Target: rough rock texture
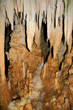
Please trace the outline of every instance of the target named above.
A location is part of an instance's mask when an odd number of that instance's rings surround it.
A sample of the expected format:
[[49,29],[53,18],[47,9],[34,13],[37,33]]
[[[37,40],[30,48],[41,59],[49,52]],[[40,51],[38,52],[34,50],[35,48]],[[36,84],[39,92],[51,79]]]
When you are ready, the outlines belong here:
[[72,12],[73,8],[73,0],[0,0],[0,110],[54,110],[72,110],[73,108],[73,16]]
[[[12,95],[12,100],[9,105],[8,108],[8,110],[10,110],[12,107],[12,110],[18,110],[16,109],[25,110],[65,110],[69,110],[72,108],[73,104],[73,80],[72,76],[73,72],[73,60],[72,62],[73,54],[73,47],[70,52],[68,50],[67,52],[67,47],[65,43],[62,42],[59,49],[58,54],[55,59],[51,56],[51,50],[50,53],[46,56],[46,60],[44,59],[42,58],[45,58],[45,54],[43,53],[42,55],[42,49],[39,47],[33,42],[32,48],[32,52],[29,52],[27,48],[26,50],[25,43],[24,41],[24,43],[20,41],[23,41],[23,37],[20,33],[18,26],[16,26],[15,29],[11,35],[10,49],[9,52],[8,56],[10,63],[8,75],[9,79],[8,80],[9,90]],[[45,42],[44,39],[43,41]],[[15,54],[10,54],[13,53]],[[21,24],[20,26],[22,26]],[[21,57],[20,55],[21,53]],[[43,61],[45,60],[45,62]],[[41,45],[41,42],[40,43]]]

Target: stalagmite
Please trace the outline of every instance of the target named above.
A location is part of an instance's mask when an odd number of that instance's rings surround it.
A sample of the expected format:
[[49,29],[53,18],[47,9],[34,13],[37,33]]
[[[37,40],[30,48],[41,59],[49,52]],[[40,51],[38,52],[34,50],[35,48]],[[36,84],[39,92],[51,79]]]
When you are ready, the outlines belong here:
[[59,81],[59,72],[56,72],[55,84],[55,89],[59,89],[60,88]]
[[5,3],[6,1],[5,6],[6,4],[5,8],[6,7],[7,16],[11,24],[12,31],[13,29],[13,25],[14,13],[14,0],[6,0]]
[[68,46],[68,50],[70,53],[72,46],[72,37],[71,35],[69,41]]
[[25,78],[26,74],[26,69],[24,61],[23,63],[23,80]]
[[47,78],[46,77],[46,73],[47,63],[45,63],[44,68],[43,79]]

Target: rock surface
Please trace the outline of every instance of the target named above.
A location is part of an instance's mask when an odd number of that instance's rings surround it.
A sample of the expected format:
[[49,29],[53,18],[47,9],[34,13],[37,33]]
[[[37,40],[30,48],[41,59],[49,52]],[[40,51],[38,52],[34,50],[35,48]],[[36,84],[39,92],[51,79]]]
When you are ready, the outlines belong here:
[[0,0],[0,54],[0,110],[54,110],[69,110],[73,109],[73,27],[73,16],[72,12],[73,8],[73,0],[71,0],[67,2],[67,0]]

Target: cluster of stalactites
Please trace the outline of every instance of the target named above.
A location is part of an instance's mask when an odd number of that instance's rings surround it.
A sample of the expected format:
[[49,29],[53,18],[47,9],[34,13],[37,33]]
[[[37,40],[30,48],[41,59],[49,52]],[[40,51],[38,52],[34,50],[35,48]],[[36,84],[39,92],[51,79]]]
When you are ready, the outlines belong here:
[[[17,16],[17,19],[20,11],[21,17],[20,21],[22,20],[23,25],[25,25],[25,21],[27,21],[27,41],[29,50],[31,50],[32,49],[33,37],[37,35],[37,32],[41,33],[42,21],[47,24],[47,39],[50,39],[51,35],[51,31],[52,33],[55,28],[61,27],[61,32],[63,29],[62,30],[63,26],[63,15],[65,15],[65,41],[69,42],[70,36],[71,38],[72,29],[73,13],[72,15],[73,0],[70,0],[70,2],[68,6],[67,3],[68,0],[5,0],[6,16],[6,25],[8,22],[9,21],[11,23],[12,31],[13,29],[14,20]],[[67,4],[68,8],[66,11],[65,9]],[[62,37],[61,35],[60,37]],[[7,19],[8,17],[8,20]]]

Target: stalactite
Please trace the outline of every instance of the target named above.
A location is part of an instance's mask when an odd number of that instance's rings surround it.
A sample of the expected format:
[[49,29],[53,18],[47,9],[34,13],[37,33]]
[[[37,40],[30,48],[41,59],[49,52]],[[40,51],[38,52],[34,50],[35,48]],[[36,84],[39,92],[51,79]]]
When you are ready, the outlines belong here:
[[71,0],[70,0],[68,12],[68,27],[66,28],[68,28],[67,32],[68,30],[67,35],[68,33],[67,38],[67,43],[69,43],[70,38],[72,35],[72,27],[73,15],[73,1]]
[[35,42],[38,47],[40,47],[40,43],[41,35],[40,30],[38,28],[38,24],[36,24],[36,28],[35,37]]
[[36,10],[37,18],[37,22],[39,22],[38,19],[39,14],[40,10],[40,0],[36,0],[35,3],[36,1]]
[[5,6],[6,4],[6,9],[7,15],[11,24],[12,29],[13,31],[13,25],[14,13],[14,0],[6,0]]
[[32,1],[28,1],[29,6],[28,4],[27,17],[27,38],[28,46],[29,50],[33,50],[32,49],[33,38],[35,34],[35,0],[34,1],[30,0]]
[[52,1],[49,0],[49,3],[47,0],[47,31],[48,39],[50,39],[51,26],[51,7],[50,2]]
[[41,30],[42,19],[42,15],[41,6],[41,0],[39,2],[40,9],[39,14],[39,29]]
[[[56,22],[56,27],[61,26],[62,28],[62,16],[64,13],[64,4],[62,0],[32,0],[34,1],[30,0],[6,0],[5,6],[6,4],[6,10],[8,18],[11,24],[13,30],[13,26],[14,12],[14,8],[18,17],[18,13],[21,12],[21,20],[22,18],[22,13],[24,13],[24,26],[25,24],[25,18],[27,22],[27,41],[29,50],[32,50],[29,48],[32,48],[33,38],[36,32],[35,31],[35,30],[37,26],[38,25],[40,33],[41,33],[42,20],[43,22],[44,18],[46,23],[46,15],[47,17],[47,33],[48,39],[50,39],[50,35],[51,31],[55,28],[54,25],[55,25],[54,23]],[[67,1],[65,0],[65,8],[66,6],[65,15],[65,41],[69,42],[69,39],[71,35],[72,29],[72,17],[68,17],[71,15],[72,15],[72,11],[70,11],[69,12],[68,7],[70,7],[69,3],[72,4],[72,2],[67,0]],[[36,24],[35,15],[38,15],[36,16],[37,18],[37,22]],[[69,32],[66,30],[69,29]],[[68,20],[69,18],[69,22]]]
[[67,40],[67,13],[65,9],[65,43]]
[[6,28],[9,24],[9,21],[7,17],[5,17],[5,22]]
[[63,22],[62,23],[63,19],[64,13],[64,2],[62,0],[60,10],[61,16],[60,14],[61,22],[61,27]]
[[14,8],[17,15],[18,15],[17,4],[17,0],[14,0]]
[[72,12],[68,12],[68,18],[67,25],[68,23],[67,28],[68,28],[67,31],[67,43],[69,43],[70,38],[72,34]]
[[18,12],[21,12],[21,0],[17,0],[17,6]]
[[21,0],[21,12],[23,12],[24,2],[24,0]]
[[[46,0],[44,1],[45,0],[40,0],[40,7],[39,20],[39,28],[41,31],[42,22],[43,18],[47,17],[46,16],[46,11],[47,13],[46,9],[47,11],[46,7],[47,9],[46,5],[47,1]],[[44,13],[45,16],[43,16]]]
[[58,51],[61,43],[62,35],[62,27],[60,26],[51,31],[50,39],[51,47],[53,46],[53,52],[54,60],[56,58],[57,54]]
[[52,25],[51,26],[53,31],[54,27],[54,18],[56,5],[56,0],[52,0],[51,3],[51,8],[52,12],[51,10],[51,16],[52,22],[51,23]]
[[28,0],[24,0],[24,19],[25,21],[25,17],[27,13],[27,9],[29,8],[27,8],[29,3]]
[[72,32],[72,26],[73,16],[72,12],[73,14],[73,1],[71,0],[65,0],[65,42],[66,40],[68,44],[69,42],[69,40],[71,36]]
[[[56,27],[59,25],[58,20],[59,22],[59,17],[61,21],[61,11],[62,9],[61,8],[62,0],[58,0],[57,2],[57,6],[56,17]],[[62,8],[63,8],[63,7],[62,6]]]

